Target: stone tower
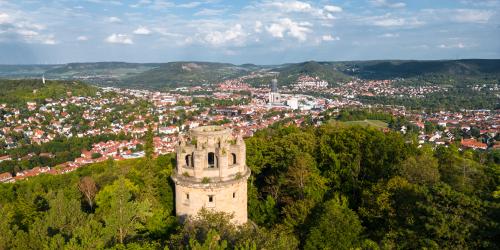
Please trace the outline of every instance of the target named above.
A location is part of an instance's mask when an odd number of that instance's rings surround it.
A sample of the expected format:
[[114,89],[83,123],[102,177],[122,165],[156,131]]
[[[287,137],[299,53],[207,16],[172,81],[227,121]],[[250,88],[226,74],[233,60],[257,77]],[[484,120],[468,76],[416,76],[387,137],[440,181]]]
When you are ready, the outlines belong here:
[[245,143],[240,135],[234,139],[230,129],[217,126],[202,126],[191,130],[187,142],[182,136],[176,149],[177,159],[177,165],[172,177],[175,183],[176,205],[176,213],[178,217],[194,216],[203,208],[230,213],[234,214],[233,223],[240,224],[247,222],[247,180],[250,175],[250,171],[246,164],[246,150]]

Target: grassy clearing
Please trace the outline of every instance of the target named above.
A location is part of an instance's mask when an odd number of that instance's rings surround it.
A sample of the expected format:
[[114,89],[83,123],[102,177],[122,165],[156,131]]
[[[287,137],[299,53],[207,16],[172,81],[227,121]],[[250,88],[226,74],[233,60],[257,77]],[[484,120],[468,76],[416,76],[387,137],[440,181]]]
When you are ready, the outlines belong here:
[[364,127],[368,126],[372,126],[378,128],[387,128],[388,126],[389,125],[385,122],[377,120],[361,120],[359,121],[347,121],[342,123],[345,123],[343,124],[355,126],[353,125],[359,125]]

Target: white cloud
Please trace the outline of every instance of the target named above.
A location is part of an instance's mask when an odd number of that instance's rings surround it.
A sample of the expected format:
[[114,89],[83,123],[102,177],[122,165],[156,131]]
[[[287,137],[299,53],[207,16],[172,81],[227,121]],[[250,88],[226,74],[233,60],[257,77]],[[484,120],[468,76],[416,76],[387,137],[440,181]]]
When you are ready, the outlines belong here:
[[441,44],[437,47],[439,48],[446,49],[461,49],[469,47],[470,46],[468,46],[461,42],[453,44]]
[[202,2],[194,1],[196,2],[191,2],[177,5],[177,7],[186,8],[194,8],[199,6],[203,4]]
[[399,37],[399,34],[397,33],[386,33],[381,35],[378,37],[389,38],[394,38]]
[[157,27],[153,28],[154,31],[155,32],[163,36],[174,37],[182,37],[182,35],[181,34],[172,32],[167,29],[163,27]]
[[6,13],[0,13],[0,24],[2,24],[11,22],[11,20],[10,16]]
[[385,27],[401,27],[399,26],[412,27],[419,26],[424,24],[424,22],[417,19],[415,17],[411,18],[390,17],[389,15],[384,15],[386,16],[381,16],[370,18],[369,22],[374,25],[376,26]]
[[21,29],[16,31],[18,32],[17,33],[22,36],[27,37],[34,37],[38,35],[39,35],[39,33],[35,31],[31,30]]
[[57,40],[53,34],[49,34],[44,30],[46,29],[45,25],[31,21],[29,18],[29,16],[22,12],[17,12],[13,11],[9,14],[0,12],[0,33],[5,36],[0,39],[3,40],[8,40],[19,41],[27,43],[31,43],[46,44],[50,45],[57,44]]
[[78,36],[77,39],[79,41],[87,41],[88,39],[88,37],[86,36]]
[[128,5],[131,7],[134,8],[140,7],[151,4],[152,3],[151,0],[141,0],[139,1],[135,4]]
[[151,30],[148,29],[148,28],[141,26],[139,27],[135,30],[133,32],[134,34],[139,35],[147,35],[151,34]]
[[41,41],[43,44],[52,45],[59,43],[55,40],[55,39],[53,35],[47,35],[49,36],[45,36]]
[[262,27],[263,25],[261,21],[256,21],[255,24],[254,31],[257,33],[261,33],[262,31]]
[[108,18],[107,17],[107,21],[111,23],[120,23],[122,20],[120,18],[113,16]]
[[87,2],[90,2],[98,4],[107,4],[118,5],[122,5],[122,2],[115,0],[87,0]]
[[321,38],[321,40],[326,41],[337,41],[341,39],[339,37],[335,37],[331,35],[323,35]]
[[204,36],[203,40],[210,45],[215,46],[230,45],[235,46],[239,46],[244,45],[247,35],[244,31],[241,24],[236,24],[227,30],[223,32],[219,31],[212,31]]
[[392,3],[386,0],[371,0],[370,2],[374,5],[378,7],[398,8],[402,8],[406,7],[406,4],[403,2],[398,2]]
[[199,11],[194,14],[196,16],[215,16],[223,14],[226,10],[224,9],[209,9],[205,8]]
[[297,1],[292,1],[283,0],[279,1],[264,1],[257,4],[254,7],[262,12],[267,12],[264,10],[273,10],[268,12],[272,16],[286,16],[283,14],[294,13],[307,14],[311,15],[311,18],[330,19],[336,19],[331,13],[337,12],[341,12],[342,8],[337,6],[331,5],[327,5],[322,8],[316,7],[307,2]]
[[300,22],[302,23],[295,22],[288,18],[282,18],[279,22],[273,23],[269,26],[266,27],[266,29],[271,36],[278,38],[284,38],[285,34],[298,40],[302,42],[307,40],[307,33],[310,33],[312,30],[309,28],[312,24],[305,22]]
[[455,10],[455,12],[452,17],[452,20],[459,22],[466,23],[487,23],[492,16],[495,15],[493,11],[486,10],[466,9],[457,9],[459,10]]
[[269,4],[285,12],[308,12],[312,10],[312,6],[308,3],[299,1],[274,1]]
[[113,33],[104,40],[109,43],[120,44],[133,44],[133,40],[132,39],[129,35],[125,34],[119,34]]
[[379,26],[385,27],[396,26],[402,26],[406,24],[406,23],[405,19],[401,18],[391,18],[387,19],[383,19],[374,21],[374,25]]
[[328,5],[324,6],[324,9],[329,12],[341,12],[344,10],[341,7],[332,5]]

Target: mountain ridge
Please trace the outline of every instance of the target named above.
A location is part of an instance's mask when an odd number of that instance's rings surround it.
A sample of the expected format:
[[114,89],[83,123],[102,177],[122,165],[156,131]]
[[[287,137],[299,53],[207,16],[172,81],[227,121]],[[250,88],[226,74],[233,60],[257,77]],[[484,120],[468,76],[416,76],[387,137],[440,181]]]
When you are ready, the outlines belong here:
[[[498,77],[500,73],[500,59],[461,59],[457,60],[384,60],[330,61],[309,61],[276,65],[237,64],[217,62],[195,61],[179,61],[163,63],[96,62],[72,63],[56,65],[0,65],[0,78],[37,78],[43,75],[52,79],[79,80],[106,86],[135,87],[154,89],[160,89],[207,84],[214,84],[229,79],[240,77],[252,72],[277,72],[280,83],[286,85],[294,83],[299,75],[307,75],[319,77],[330,82],[332,86],[340,82],[344,82],[353,78],[372,79],[382,79],[407,78],[436,75],[448,77],[473,77],[483,75]],[[264,77],[253,82],[257,84],[266,84],[270,77]]]

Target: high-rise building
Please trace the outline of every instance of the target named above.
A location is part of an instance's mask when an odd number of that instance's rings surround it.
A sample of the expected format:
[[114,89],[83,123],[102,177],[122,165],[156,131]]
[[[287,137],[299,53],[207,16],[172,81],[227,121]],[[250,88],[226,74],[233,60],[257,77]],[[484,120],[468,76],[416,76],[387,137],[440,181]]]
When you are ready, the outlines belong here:
[[281,103],[281,96],[279,92],[278,91],[277,83],[277,79],[272,79],[271,84],[271,92],[269,93],[268,102],[269,104],[274,105],[280,105]]
[[250,175],[250,171],[246,164],[246,147],[241,135],[234,139],[230,129],[217,126],[203,126],[192,129],[186,141],[182,136],[176,150],[177,158],[177,165],[172,177],[175,184],[176,213],[178,217],[195,216],[202,208],[234,214],[233,223],[240,224],[247,222],[247,180]]

